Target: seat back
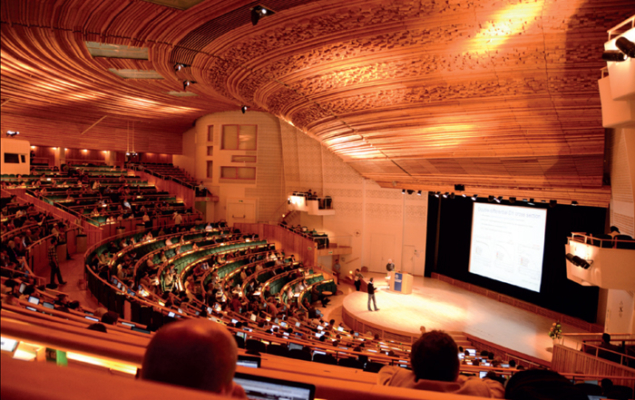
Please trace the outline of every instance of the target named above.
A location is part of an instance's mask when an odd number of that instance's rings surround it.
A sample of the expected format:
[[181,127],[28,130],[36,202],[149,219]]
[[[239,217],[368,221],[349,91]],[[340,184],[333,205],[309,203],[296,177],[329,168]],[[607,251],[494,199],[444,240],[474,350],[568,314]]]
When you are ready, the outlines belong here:
[[315,354],[313,357],[313,361],[315,362],[332,365],[337,365],[337,362],[333,355],[327,354],[326,355],[320,354]]
[[339,360],[339,365],[345,367],[360,369],[363,369],[364,365],[361,362],[354,358],[343,358]]
[[248,339],[245,344],[245,346],[246,350],[251,352],[266,353],[267,346],[262,342],[258,340],[252,339]]

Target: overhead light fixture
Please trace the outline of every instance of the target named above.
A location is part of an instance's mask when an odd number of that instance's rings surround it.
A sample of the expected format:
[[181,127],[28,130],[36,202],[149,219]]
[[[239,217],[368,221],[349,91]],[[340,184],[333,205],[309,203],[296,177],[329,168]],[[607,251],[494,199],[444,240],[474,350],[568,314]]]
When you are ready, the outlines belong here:
[[454,199],[455,198],[455,194],[456,193],[452,192],[449,197],[450,199]]
[[488,195],[488,202],[494,202],[494,198],[495,200],[494,196],[490,195],[489,197]]
[[557,200],[550,200],[549,205],[550,208],[554,208],[557,204]]
[[260,5],[258,5],[250,9],[251,13],[251,21],[253,26],[257,25],[260,19],[273,15],[275,12],[271,10]]
[[9,129],[6,133],[7,136],[10,137],[19,135],[21,133],[18,131],[9,131]]
[[510,197],[509,200],[510,204],[515,204],[516,200],[516,197]]
[[180,71],[184,68],[188,67],[188,65],[180,63],[176,63],[174,66],[175,73]]
[[241,106],[241,111],[244,115],[245,114],[248,108],[246,105],[242,105],[244,106]]
[[475,194],[470,198],[474,201],[476,201],[478,197],[478,196],[479,195]]
[[625,37],[621,37],[616,40],[615,44],[617,48],[621,51],[627,56],[631,58],[635,58],[635,44]]
[[572,201],[571,204],[573,206],[577,206],[578,204],[578,202],[576,201]]
[[422,191],[420,189],[417,193],[418,196],[421,196],[422,195]]
[[503,199],[503,196],[497,196],[499,197],[495,198],[495,201],[500,204]]
[[534,206],[532,205],[536,205],[534,203],[534,198],[530,198],[528,204]]
[[603,52],[602,57],[603,60],[609,62],[622,62],[626,60],[627,58],[625,54],[618,50],[608,50]]
[[407,190],[407,192],[410,196],[411,195],[414,193],[414,190]]
[[437,192],[434,193],[434,196],[437,198],[439,198],[440,194],[441,193],[437,191]]
[[449,192],[445,192],[442,196],[447,199],[449,195]]
[[197,83],[194,81],[185,80],[184,82],[183,80],[183,90],[186,91],[187,91],[187,88],[193,84]]
[[402,189],[402,194],[405,194],[406,192],[406,190],[404,189]]

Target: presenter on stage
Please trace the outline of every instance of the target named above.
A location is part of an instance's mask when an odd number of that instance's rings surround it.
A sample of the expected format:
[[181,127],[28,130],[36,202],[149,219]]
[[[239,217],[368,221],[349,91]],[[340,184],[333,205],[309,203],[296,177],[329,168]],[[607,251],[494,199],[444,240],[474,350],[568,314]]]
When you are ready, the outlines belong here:
[[376,305],[375,292],[375,290],[373,282],[373,278],[371,276],[369,283],[367,284],[368,296],[368,310],[372,312],[371,308],[370,303],[371,305],[371,298],[372,300],[375,311],[379,311],[379,310]]
[[386,279],[390,279],[390,272],[394,271],[395,269],[395,265],[392,260],[393,259],[387,259],[388,262],[386,266],[387,274]]

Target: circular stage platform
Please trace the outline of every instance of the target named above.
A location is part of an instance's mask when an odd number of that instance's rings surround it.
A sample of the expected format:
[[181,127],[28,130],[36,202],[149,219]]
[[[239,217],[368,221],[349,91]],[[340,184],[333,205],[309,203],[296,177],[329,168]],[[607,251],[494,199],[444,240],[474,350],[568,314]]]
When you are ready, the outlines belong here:
[[[438,329],[451,333],[464,333],[480,339],[542,360],[551,361],[551,352],[552,342],[547,333],[553,321],[549,318],[499,302],[435,279],[415,278],[412,295],[404,295],[388,290],[384,275],[372,274],[375,278],[375,286],[382,289],[376,292],[377,305],[380,311],[367,311],[368,294],[364,292],[354,292],[343,298],[342,317],[345,324],[353,330],[365,333],[369,331],[387,339],[407,343],[415,342],[420,336],[420,327],[424,325],[427,331]],[[579,328],[567,325],[563,328],[570,332],[584,332]]]

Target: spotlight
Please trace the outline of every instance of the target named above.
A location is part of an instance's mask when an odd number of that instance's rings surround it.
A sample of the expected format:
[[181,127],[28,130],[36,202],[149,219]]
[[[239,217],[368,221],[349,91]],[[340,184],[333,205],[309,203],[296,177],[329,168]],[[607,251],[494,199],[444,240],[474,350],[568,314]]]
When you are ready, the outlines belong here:
[[422,191],[420,189],[417,193],[418,196],[421,196],[422,195]]
[[406,190],[404,189],[402,189],[402,194],[405,194],[406,192]]
[[246,105],[242,105],[244,106],[241,106],[241,111],[244,115],[245,114],[248,108]]
[[186,91],[187,91],[187,88],[193,84],[197,83],[194,81],[185,80],[184,82],[183,80],[183,90]]
[[455,199],[455,194],[456,193],[452,192],[449,197],[451,199]]
[[567,253],[566,256],[567,260],[576,266],[584,269],[588,269],[591,265],[593,261],[589,262],[588,261],[581,258],[570,253]]
[[496,197],[494,200],[498,203],[500,204],[503,198],[502,196],[498,196],[500,197]]
[[602,59],[605,61],[610,62],[622,62],[626,60],[627,58],[625,54],[618,50],[610,50],[608,51],[604,51],[602,55]]
[[550,200],[549,205],[550,208],[554,208],[557,204],[557,200]]
[[440,194],[440,192],[436,191],[438,192],[434,193],[434,196],[437,198],[439,198]]
[[510,197],[509,200],[510,204],[515,204],[516,200],[516,197]]
[[259,5],[252,8],[251,9],[251,21],[254,26],[258,23],[259,20],[265,17],[273,15],[275,12],[262,6]]
[[530,198],[528,204],[533,206],[534,204],[535,206],[534,199],[534,198]]
[[466,198],[467,196],[466,192],[465,194],[464,192],[462,195],[463,198]]
[[488,195],[488,202],[494,202],[494,196],[490,195],[489,197]]
[[573,254],[569,253],[567,253],[566,256],[567,260],[571,262],[571,263],[575,262],[573,260],[575,256]]
[[627,56],[631,58],[635,58],[635,43],[632,42],[625,37],[621,37],[616,40],[616,44],[617,48],[621,51]]
[[470,198],[474,201],[476,201],[478,197],[478,196],[479,195],[475,194]]
[[411,195],[414,193],[414,190],[407,190],[407,192],[410,196]]
[[175,73],[180,71],[184,68],[185,68],[189,66],[181,63],[176,63],[174,66]]
[[442,195],[442,197],[447,199],[449,195],[449,192],[447,192]]
[[571,204],[573,206],[577,206],[578,204],[578,202],[576,201],[572,201]]
[[7,131],[6,134],[8,137],[11,137],[19,135],[21,133],[18,131]]

